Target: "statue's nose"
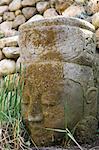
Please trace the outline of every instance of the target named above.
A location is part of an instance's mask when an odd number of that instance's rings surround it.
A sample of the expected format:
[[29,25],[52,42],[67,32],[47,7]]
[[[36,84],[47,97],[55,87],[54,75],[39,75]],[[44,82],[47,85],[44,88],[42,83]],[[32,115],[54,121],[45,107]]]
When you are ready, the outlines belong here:
[[37,103],[39,102],[37,101],[29,104],[28,113],[28,121],[37,122],[41,122],[43,119],[44,118],[42,110],[41,103]]
[[28,121],[35,122],[41,122],[43,119],[43,114],[41,113],[39,114],[34,115],[30,114],[28,116]]

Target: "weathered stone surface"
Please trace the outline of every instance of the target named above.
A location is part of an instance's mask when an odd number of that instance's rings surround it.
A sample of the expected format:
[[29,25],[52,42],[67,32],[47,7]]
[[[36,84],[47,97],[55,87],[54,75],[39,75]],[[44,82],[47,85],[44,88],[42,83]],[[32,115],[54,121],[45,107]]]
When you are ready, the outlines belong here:
[[37,11],[41,14],[45,12],[43,11],[46,11],[49,7],[49,5],[50,7],[49,2],[45,2],[47,1],[43,2],[38,2],[36,5],[36,7]]
[[10,3],[9,8],[10,11],[15,11],[21,8],[21,0],[14,0]]
[[2,6],[0,6],[0,16],[2,16],[4,12],[8,11],[8,6],[6,5]]
[[35,15],[26,22],[32,22],[32,21],[44,19],[45,18],[41,15],[37,14]]
[[[95,49],[95,33],[89,30],[91,25],[85,25],[85,22],[71,18],[56,17],[52,19],[46,19],[32,22],[24,24],[20,28],[20,34],[19,38],[20,52],[22,60],[22,63],[26,65],[26,70],[25,74],[23,73],[22,79],[24,79],[25,84],[23,89],[22,112],[24,120],[28,123],[28,127],[30,131],[32,137],[34,141],[37,145],[47,145],[52,143],[52,136],[54,137],[53,141],[56,141],[64,136],[59,134],[61,133],[45,130],[45,128],[65,128],[64,124],[66,119],[68,128],[71,129],[85,117],[88,116],[91,123],[91,120],[89,116],[96,117],[97,107],[97,89],[94,83],[94,77],[93,68]],[[93,135],[93,132],[90,131],[90,127],[88,127],[86,131],[89,135]],[[64,113],[64,107],[66,111]],[[95,125],[95,130],[97,128]]]
[[86,11],[89,15],[93,14],[97,12],[99,12],[99,1],[97,0],[89,0],[87,5],[85,5],[85,9]]
[[12,21],[16,18],[15,17],[14,12],[4,12],[3,16],[3,20]]
[[84,8],[82,6],[76,5],[78,6],[72,5],[66,9],[62,14],[63,16],[68,17],[76,17],[77,15],[77,17],[81,15],[83,12],[84,14]]
[[4,47],[2,51],[4,55],[8,58],[11,58],[16,59],[20,56],[20,52],[18,51],[20,51],[19,47]]
[[0,61],[0,75],[6,75],[10,74],[15,73],[15,68],[16,70],[15,65],[15,61],[7,59],[4,59]]
[[96,33],[96,47],[99,48],[99,29],[97,29],[95,35]]
[[18,44],[18,36],[15,36],[11,37],[0,39],[0,48],[3,48],[9,46],[7,47],[17,46]]
[[37,10],[36,9],[35,7],[26,7],[22,9],[22,12],[26,19],[28,19],[35,15]]
[[54,8],[50,8],[46,10],[43,15],[45,18],[51,18],[57,16],[58,16],[58,14]]
[[23,15],[19,15],[17,16],[16,16],[15,20],[13,22],[13,28],[16,28],[22,24],[25,23],[26,20],[24,16]]
[[27,0],[23,0],[22,3],[22,5],[23,7],[28,6],[32,6],[36,4],[36,3],[40,1],[41,0],[29,0],[31,1]]
[[1,6],[4,5],[8,4],[13,0],[0,0],[0,4]]
[[75,135],[76,140],[80,143],[84,143],[86,139],[86,143],[89,142],[89,137],[90,139],[90,144],[94,138],[95,138],[97,125],[98,125],[98,121],[95,117],[91,116],[87,116],[89,117],[86,117],[79,122],[81,123],[79,123],[75,132],[76,132]]
[[[90,31],[86,30],[84,30],[87,28],[87,23],[86,25],[85,29],[83,29],[77,28],[73,27],[75,24],[77,27],[77,20],[78,22],[78,26],[81,25],[82,24],[82,28],[83,28],[83,23],[86,23],[85,21],[83,22],[81,21],[83,20],[77,19],[61,18],[57,18],[55,19],[43,20],[43,19],[38,22],[36,21],[30,24],[32,26],[33,24],[34,28],[35,26],[34,31],[31,27],[28,32],[28,22],[25,27],[23,29],[21,25],[21,31],[26,32],[26,35],[21,37],[19,41],[23,42],[20,44],[24,47],[24,51],[22,48],[22,57],[27,58],[26,53],[27,53],[29,57],[28,57],[29,59],[33,57],[33,59],[37,59],[38,55],[41,54],[43,55],[43,53],[45,50],[46,45],[49,45],[49,47],[47,47],[48,50],[53,49],[59,49],[57,50],[61,52],[60,53],[64,54],[63,57],[65,60],[66,61],[70,59],[74,62],[75,60],[80,62],[80,58],[81,60],[81,64],[83,59],[83,63],[87,64],[87,65],[91,63],[92,62],[91,55],[91,51],[92,49],[95,50],[95,42],[94,44],[95,38],[95,34]],[[30,47],[28,47],[28,52],[26,48],[22,43],[25,43],[26,39],[27,41],[29,36],[30,37],[28,42],[29,42]],[[60,21],[58,20],[61,20],[61,26],[62,24],[64,25],[69,24],[70,26],[68,27],[69,26],[63,27],[61,30]],[[42,37],[38,39],[39,34],[45,34],[46,32],[46,36]],[[59,41],[61,36],[61,45],[58,43],[58,39]],[[56,45],[52,44],[52,41],[55,41],[53,40],[57,41],[55,44]],[[39,49],[38,44],[41,40],[41,44]],[[86,51],[89,51],[89,55],[88,52],[86,56],[85,55]],[[58,34],[57,35],[55,40],[54,34]],[[73,24],[73,25],[71,28],[71,19]],[[66,48],[64,48],[64,44],[66,44]],[[90,56],[90,60],[86,58]],[[50,39],[46,39],[47,36]],[[69,37],[71,37],[71,40],[69,40]],[[49,22],[46,24],[47,20]],[[50,30],[50,25],[52,25]],[[35,32],[36,30],[40,32]],[[56,28],[53,27],[56,25]],[[45,55],[46,58],[46,52],[44,55]],[[31,32],[33,33],[35,34],[31,34]],[[81,24],[80,25],[80,20],[81,22]],[[88,24],[91,25],[89,22]],[[82,43],[86,42],[85,43],[85,44]],[[79,45],[77,44],[78,42],[79,44]],[[92,52],[95,53],[95,51]],[[48,32],[46,31],[49,30]],[[77,38],[74,37],[76,36]],[[54,20],[54,24],[53,22]],[[46,25],[46,29],[45,27]],[[22,33],[21,35],[23,35]],[[83,42],[82,40],[83,38]],[[50,41],[51,39],[51,43]]]
[[99,12],[97,13],[95,13],[92,18],[92,23],[95,27],[96,29],[99,28]]

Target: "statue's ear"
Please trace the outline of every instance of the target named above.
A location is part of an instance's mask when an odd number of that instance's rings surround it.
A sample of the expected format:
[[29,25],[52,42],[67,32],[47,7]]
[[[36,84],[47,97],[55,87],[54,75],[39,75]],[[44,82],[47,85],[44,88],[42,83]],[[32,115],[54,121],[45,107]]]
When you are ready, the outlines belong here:
[[98,90],[96,87],[91,87],[87,90],[86,95],[86,100],[87,104],[93,103],[92,102],[97,100]]

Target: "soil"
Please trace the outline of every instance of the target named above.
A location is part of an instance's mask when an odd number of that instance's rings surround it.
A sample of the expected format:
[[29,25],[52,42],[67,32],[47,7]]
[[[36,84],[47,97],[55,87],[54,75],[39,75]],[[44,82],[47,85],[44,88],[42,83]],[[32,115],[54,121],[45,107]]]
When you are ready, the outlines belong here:
[[[46,147],[38,148],[38,150],[75,150],[80,150],[78,147],[72,144],[72,145],[65,148],[57,146],[53,147]],[[91,145],[87,144],[81,145],[82,149],[85,150],[99,150],[99,135],[98,135],[96,140],[94,140],[96,141],[90,144]],[[37,150],[36,148],[31,149],[33,150]]]

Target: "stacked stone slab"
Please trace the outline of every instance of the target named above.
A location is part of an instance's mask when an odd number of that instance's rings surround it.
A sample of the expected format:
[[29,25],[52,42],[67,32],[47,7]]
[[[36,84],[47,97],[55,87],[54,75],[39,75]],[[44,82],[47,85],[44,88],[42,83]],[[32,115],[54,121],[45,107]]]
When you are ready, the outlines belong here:
[[27,127],[31,134],[33,140],[37,146],[47,146],[53,143],[62,139],[64,135],[57,132],[49,131],[45,128],[56,129],[63,129],[67,127],[71,130],[76,127],[75,137],[81,142],[88,142],[93,139],[95,133],[98,126],[97,115],[97,100],[98,92],[97,85],[95,81],[95,76],[97,71],[96,66],[95,53],[96,55],[95,31],[94,26],[87,22],[80,19],[61,17],[57,17],[52,19],[45,19],[38,21],[28,22],[20,27],[19,46],[20,44],[20,54],[22,62],[26,67],[26,71],[24,75],[24,72],[22,78],[25,84],[23,90],[22,109],[22,113],[24,121],[26,121]]

